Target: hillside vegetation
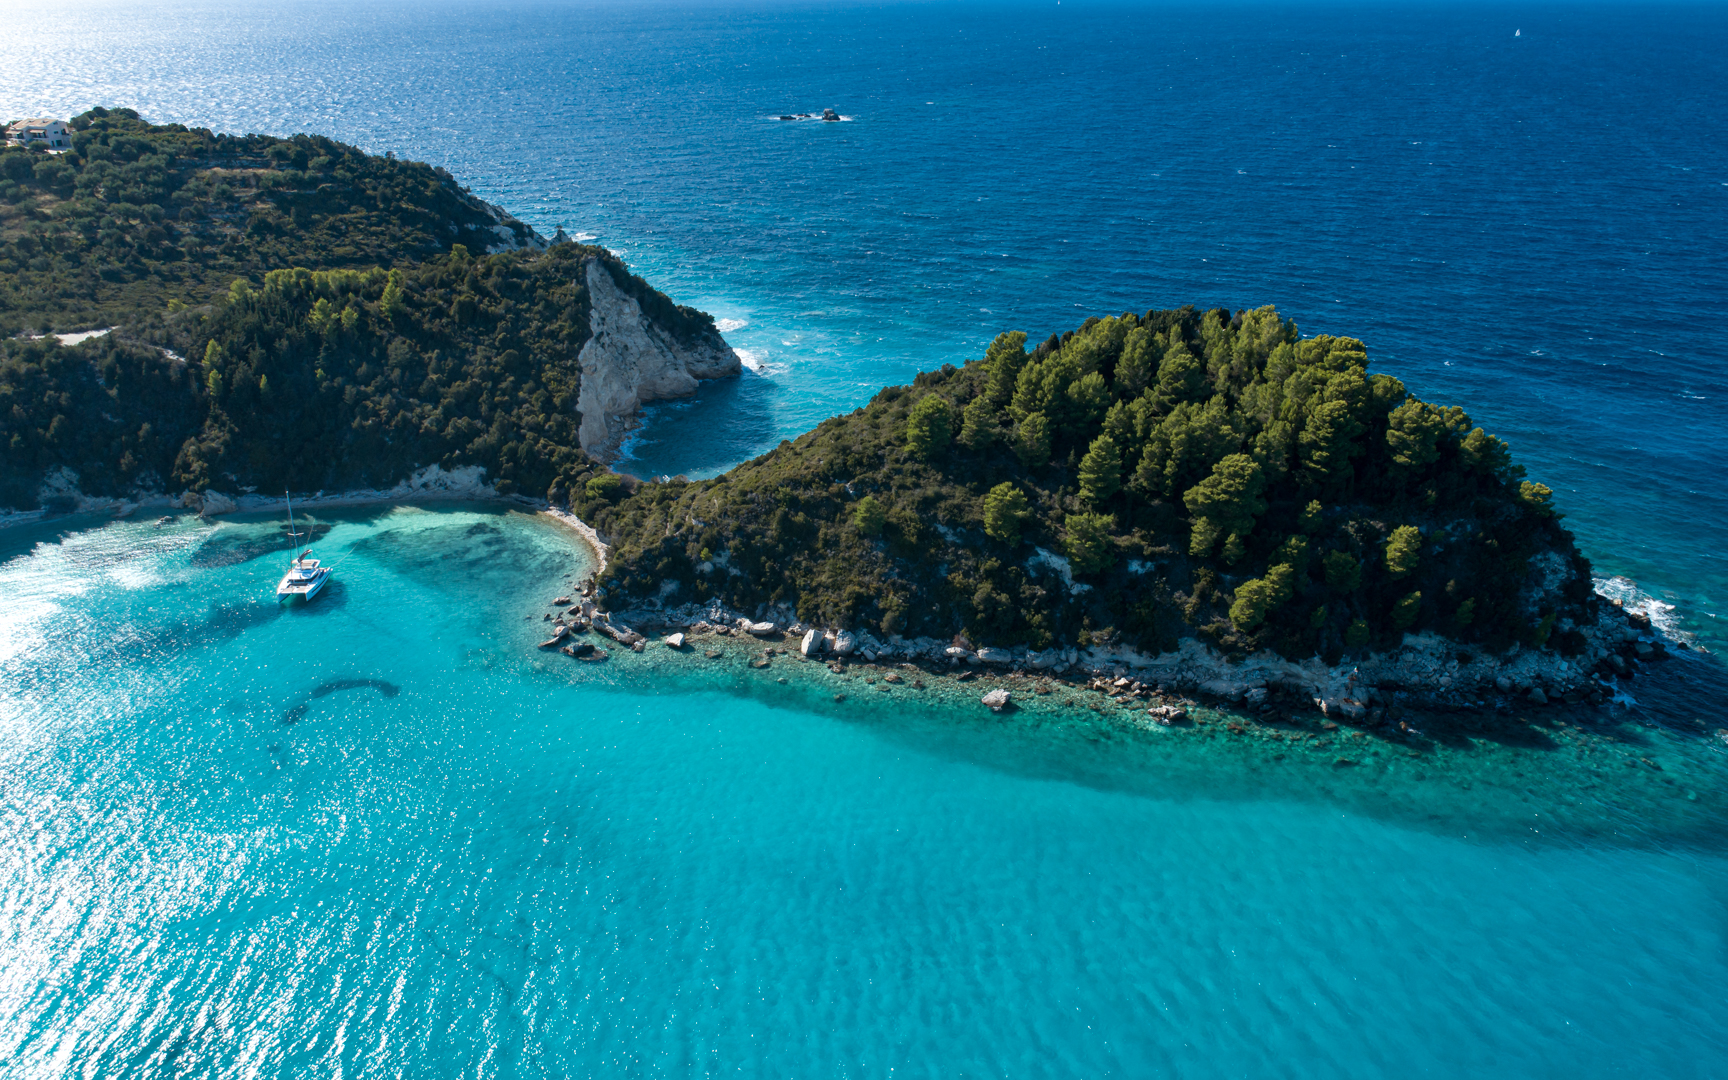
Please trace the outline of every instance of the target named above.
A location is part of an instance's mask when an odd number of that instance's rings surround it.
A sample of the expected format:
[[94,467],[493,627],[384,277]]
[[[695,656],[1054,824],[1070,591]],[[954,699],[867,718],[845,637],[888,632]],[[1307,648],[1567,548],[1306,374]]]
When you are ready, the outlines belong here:
[[1590,592],[1588,566],[1553,511],[1548,488],[1526,480],[1503,442],[1472,425],[1462,410],[1417,401],[1395,377],[1370,373],[1363,343],[1330,335],[1304,339],[1270,307],[1238,313],[1185,309],[1092,320],[1027,352],[1024,333],[1001,334],[980,361],[927,373],[712,481],[624,486],[600,477],[566,477],[562,492],[615,543],[605,586],[620,602],[669,601],[715,598],[741,610],[788,604],[806,621],[997,644],[1128,643],[1159,652],[1194,634],[1233,654],[1269,646],[1288,656],[1341,657],[1428,627],[1496,650],[1517,642],[1573,648]]
[[181,303],[196,305],[224,294],[236,276],[258,282],[267,271],[286,267],[363,269],[420,260],[460,244],[472,251],[530,244],[532,235],[522,223],[498,216],[441,169],[366,153],[322,136],[236,136],[143,122],[133,110],[97,108],[72,119],[74,151],[59,155],[13,147],[0,150],[0,336],[114,326]]
[[[686,341],[716,333],[712,319],[655,291],[604,249],[561,243],[543,246],[518,222],[499,218],[438,169],[378,157],[317,137],[234,137],[145,124],[127,110],[97,110],[74,120],[76,153],[56,157],[13,149],[0,158],[0,329],[118,325],[116,332],[69,349],[53,339],[0,341],[0,507],[34,508],[45,476],[66,467],[85,494],[122,496],[136,491],[329,489],[392,484],[422,465],[481,465],[500,491],[543,495],[559,473],[587,465],[577,439],[578,353],[589,337],[589,301],[581,264],[594,257],[661,328]],[[483,255],[486,244],[520,248]]]

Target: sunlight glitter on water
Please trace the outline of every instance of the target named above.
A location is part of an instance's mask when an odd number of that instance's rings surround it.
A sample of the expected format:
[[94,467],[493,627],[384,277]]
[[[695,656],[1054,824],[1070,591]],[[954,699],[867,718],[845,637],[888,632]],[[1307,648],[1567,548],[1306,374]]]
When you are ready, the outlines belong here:
[[[981,713],[970,685],[897,700],[855,679],[840,706],[824,665],[751,667],[654,651],[587,666],[533,649],[548,602],[586,569],[588,554],[559,527],[531,516],[477,507],[330,511],[322,547],[343,554],[342,588],[304,608],[275,607],[276,558],[249,545],[273,537],[273,521],[187,527],[193,543],[143,550],[144,527],[122,523],[72,535],[3,564],[15,585],[47,590],[80,560],[133,559],[158,582],[133,589],[99,574],[84,596],[37,624],[38,647],[3,662],[5,828],[21,841],[0,848],[0,1051],[21,1076],[180,1071],[597,1073],[628,1060],[649,1071],[884,1074],[940,1059],[957,1072],[1375,1075],[1417,1056],[1449,1071],[1675,1072],[1728,1049],[1706,1006],[1725,971],[1710,912],[1728,865],[1694,830],[1640,838],[1590,826],[1586,807],[1549,815],[1568,748],[1455,751],[1350,775],[1190,732],[1140,738],[1086,710],[1030,708],[1007,722]],[[1599,790],[1601,822],[1625,821],[1622,797],[1659,798],[1659,780]],[[1519,799],[1544,819],[1518,826]]]

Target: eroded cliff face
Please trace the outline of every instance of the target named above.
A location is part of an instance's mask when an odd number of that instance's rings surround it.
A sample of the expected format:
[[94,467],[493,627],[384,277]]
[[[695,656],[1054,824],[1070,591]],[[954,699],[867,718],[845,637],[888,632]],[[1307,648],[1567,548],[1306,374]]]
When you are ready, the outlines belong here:
[[715,332],[691,342],[680,342],[646,317],[636,299],[621,290],[598,258],[587,259],[582,268],[591,303],[590,338],[577,356],[581,371],[579,442],[584,451],[601,460],[611,459],[643,403],[694,394],[700,380],[738,375],[742,366],[737,354]]

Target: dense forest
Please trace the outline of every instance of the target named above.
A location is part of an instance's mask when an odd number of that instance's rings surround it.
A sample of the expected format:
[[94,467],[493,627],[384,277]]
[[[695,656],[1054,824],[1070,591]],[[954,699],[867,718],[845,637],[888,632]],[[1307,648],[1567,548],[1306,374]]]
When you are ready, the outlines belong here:
[[[588,298],[580,266],[594,257],[659,326],[685,341],[715,333],[712,319],[659,294],[604,249],[543,241],[471,196],[439,169],[366,154],[320,137],[234,137],[144,123],[128,110],[98,110],[75,118],[74,152],[55,156],[12,148],[0,156],[0,441],[0,506],[31,509],[49,472],[69,467],[84,494],[120,496],[134,491],[330,489],[395,483],[420,466],[481,464],[500,491],[542,495],[559,473],[586,463],[577,441],[578,353],[589,335]],[[72,347],[16,334],[116,326],[114,333]]]
[[1305,339],[1270,307],[1237,313],[1185,309],[1092,320],[1027,352],[1024,333],[1001,334],[983,358],[883,390],[869,403],[709,482],[628,484],[592,471],[568,470],[556,490],[615,543],[605,585],[614,604],[653,602],[677,581],[671,601],[715,598],[743,611],[787,604],[805,621],[1001,644],[1128,643],[1159,652],[1194,634],[1233,654],[1270,647],[1290,657],[1340,657],[1428,627],[1495,650],[1519,642],[1575,649],[1590,592],[1588,566],[1552,508],[1550,490],[1526,479],[1502,441],[1472,425],[1462,410],[1420,402],[1394,377],[1370,373],[1363,343],[1327,335]]

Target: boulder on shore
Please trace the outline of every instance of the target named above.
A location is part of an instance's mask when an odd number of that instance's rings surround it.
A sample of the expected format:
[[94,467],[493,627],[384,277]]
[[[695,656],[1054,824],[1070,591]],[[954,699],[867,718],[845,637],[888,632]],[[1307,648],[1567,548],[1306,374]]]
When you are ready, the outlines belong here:
[[821,652],[824,644],[824,639],[819,630],[811,629],[806,632],[801,641],[800,648],[801,655],[808,657],[815,656]]
[[676,650],[684,648],[685,642],[685,635],[680,632],[676,632],[665,637],[663,642],[666,646]]
[[1187,717],[1186,709],[1178,706],[1164,704],[1151,707],[1147,711],[1147,715],[1160,725],[1168,726]]
[[622,645],[631,646],[644,640],[644,636],[621,624],[613,624],[609,618],[602,618],[594,620],[593,629],[613,639]]
[[981,702],[996,713],[1000,713],[1011,704],[1011,692],[1005,689],[998,688],[987,693],[981,698]]
[[747,619],[740,619],[738,623],[739,628],[743,630],[749,635],[757,637],[764,637],[774,634],[777,629],[776,625],[773,621],[759,622],[754,622]]

